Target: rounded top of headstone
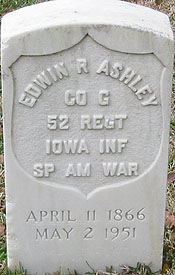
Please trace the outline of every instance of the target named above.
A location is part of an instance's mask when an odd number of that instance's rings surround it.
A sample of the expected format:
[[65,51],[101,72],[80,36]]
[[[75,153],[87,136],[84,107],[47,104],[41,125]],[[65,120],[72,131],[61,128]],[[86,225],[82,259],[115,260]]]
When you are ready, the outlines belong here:
[[3,29],[4,27],[3,35],[6,37],[11,37],[25,32],[29,32],[45,28],[49,28],[53,26],[67,25],[71,24],[76,25],[82,24],[87,25],[109,25],[128,28],[137,29],[144,32],[152,32],[157,35],[172,39],[173,39],[173,34],[170,25],[168,17],[164,14],[149,8],[134,4],[122,1],[110,0],[73,0],[61,0],[57,1],[52,1],[38,4],[23,8],[8,14],[3,17]]
[[73,0],[60,0],[58,1],[52,1],[38,4],[20,9],[4,16],[2,22],[2,48],[5,55],[9,57],[1,60],[9,67],[20,55],[42,55],[51,54],[68,49],[78,43],[87,35],[103,46],[111,50],[123,52],[141,54],[154,53],[165,66],[171,62],[171,58],[167,57],[167,52],[172,53],[174,49],[173,36],[168,16],[152,9],[122,1],[110,0]]

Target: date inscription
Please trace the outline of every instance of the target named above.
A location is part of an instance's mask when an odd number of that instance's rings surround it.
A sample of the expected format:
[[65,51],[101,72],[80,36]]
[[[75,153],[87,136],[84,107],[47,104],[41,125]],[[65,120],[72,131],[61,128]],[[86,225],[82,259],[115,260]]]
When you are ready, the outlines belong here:
[[[62,228],[58,227],[53,229],[44,228],[46,229],[41,229],[37,228],[35,234],[35,239],[38,240],[69,240],[73,238],[74,238],[74,228]],[[120,227],[122,228],[116,227],[107,228],[104,228],[102,233],[105,240],[109,240],[113,241],[117,239],[119,239],[123,241],[125,241],[128,239],[135,239],[136,237],[136,228],[134,227]],[[93,227],[86,227],[82,232],[82,239],[86,240],[90,240],[94,239],[98,237],[99,236],[95,234]],[[99,233],[96,232],[98,235]]]
[[[69,240],[76,237],[76,226],[80,221],[81,218],[84,225],[81,230],[81,238],[84,240],[90,240],[98,238],[98,236],[103,237],[104,240],[108,240],[112,241],[117,240],[125,241],[129,239],[134,240],[139,232],[137,228],[137,223],[144,223],[146,219],[147,213],[145,207],[143,207],[138,209],[132,208],[124,210],[120,208],[106,210],[103,215],[98,211],[94,209],[87,210],[83,213],[83,217],[78,217],[73,211],[69,210],[56,210],[46,211],[48,210],[35,211],[31,210],[27,217],[25,221],[28,225],[28,226],[32,225],[33,237],[36,241],[47,240]],[[96,224],[100,218],[104,222],[104,226],[100,226],[100,229]]]

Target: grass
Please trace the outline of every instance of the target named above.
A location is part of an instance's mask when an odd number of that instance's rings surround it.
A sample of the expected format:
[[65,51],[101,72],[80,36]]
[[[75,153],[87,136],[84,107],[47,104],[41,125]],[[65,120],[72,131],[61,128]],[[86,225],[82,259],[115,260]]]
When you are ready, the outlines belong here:
[[[121,274],[125,275],[129,274],[151,275],[158,275],[161,273],[159,272],[152,272],[150,267],[147,265],[139,263],[138,262],[136,267],[125,266],[121,266],[122,271],[123,270],[121,273],[116,272],[112,267],[106,267],[106,270],[102,271],[102,270],[97,271],[93,269],[93,268],[89,266],[91,270],[90,272],[86,272],[86,275],[121,275]],[[6,267],[5,267],[4,271],[4,272],[6,272],[1,274],[12,275],[29,275],[25,269],[20,265],[19,269],[14,270],[13,272],[11,271]],[[60,269],[52,274],[48,273],[42,274],[45,275],[81,275],[74,270],[73,272],[69,270],[69,269],[65,271],[60,267]]]
[[[175,224],[167,223],[165,229],[164,243],[163,262],[163,266],[162,271],[155,273],[151,271],[150,267],[144,264],[138,263],[136,267],[132,267],[124,266],[122,268],[123,272],[120,274],[139,274],[141,275],[158,274],[175,275]],[[1,92],[0,88],[0,223],[2,227],[0,231],[5,227],[5,191],[4,176],[3,153],[3,145],[2,122],[2,112],[1,105],[2,101]],[[173,80],[172,99],[172,106],[171,119],[170,132],[169,155],[169,174],[175,173],[175,154],[174,150],[175,146],[175,67],[174,70]],[[0,235],[0,275],[27,275],[27,271],[23,269],[21,264],[19,270],[11,271],[7,269],[6,262],[7,257],[6,252],[6,238],[5,233]],[[156,9],[165,13],[170,17],[172,27],[175,32],[175,4],[174,0],[166,0],[162,1],[161,5],[156,6],[154,0],[140,0],[141,4]],[[42,0],[0,0],[0,11],[1,15],[16,9],[22,7],[44,1]],[[170,181],[167,188],[167,204],[166,209],[170,216],[170,217],[174,217],[175,213],[175,181]],[[118,274],[110,267],[103,271],[97,271],[92,268],[91,272],[86,274],[93,275],[110,275]],[[68,270],[64,274],[61,268],[52,275],[78,275],[76,271],[72,272]],[[130,2],[135,2],[131,0]]]
[[34,0],[0,0],[0,14],[4,14],[6,13],[22,7],[34,4],[41,2],[44,2],[41,0],[42,1]]

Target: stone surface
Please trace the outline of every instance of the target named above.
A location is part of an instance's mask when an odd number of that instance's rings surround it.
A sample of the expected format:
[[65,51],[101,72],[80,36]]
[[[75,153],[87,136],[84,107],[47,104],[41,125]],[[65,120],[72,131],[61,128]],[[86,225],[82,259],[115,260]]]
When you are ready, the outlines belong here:
[[121,264],[136,265],[137,261],[151,264],[153,270],[161,269],[164,221],[168,152],[168,142],[173,49],[173,36],[167,16],[150,9],[120,1],[87,0],[81,1],[64,0],[49,2],[21,9],[7,15],[3,19],[2,31],[4,120],[7,212],[8,264],[12,269],[21,262],[30,274],[43,274],[57,271],[61,265],[64,269],[76,270],[82,274],[89,270],[87,263],[95,269],[102,269],[111,265],[118,270]]

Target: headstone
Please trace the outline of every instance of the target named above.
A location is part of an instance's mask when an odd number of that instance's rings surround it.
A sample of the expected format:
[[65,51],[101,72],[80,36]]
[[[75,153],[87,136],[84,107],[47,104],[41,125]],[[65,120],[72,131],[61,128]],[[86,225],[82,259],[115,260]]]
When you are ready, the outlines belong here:
[[119,271],[121,264],[136,266],[137,262],[149,263],[154,271],[161,269],[165,209],[171,86],[173,51],[173,36],[167,16],[151,9],[120,1],[110,0],[64,0],[44,3],[21,9],[4,16],[2,31],[4,110],[5,151],[7,210],[8,266],[13,269],[20,264],[31,274],[41,275],[57,271],[60,266],[65,270],[69,268],[82,274],[91,269],[104,269],[108,265]]

